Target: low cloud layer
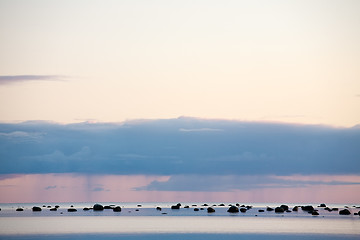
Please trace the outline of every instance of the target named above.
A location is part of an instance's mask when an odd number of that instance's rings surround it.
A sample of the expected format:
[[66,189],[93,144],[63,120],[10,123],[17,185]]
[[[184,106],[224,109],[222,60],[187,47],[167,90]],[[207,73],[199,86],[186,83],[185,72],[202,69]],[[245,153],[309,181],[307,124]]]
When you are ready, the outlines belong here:
[[6,76],[0,76],[0,85],[3,84],[10,84],[18,82],[35,81],[59,81],[62,79],[64,79],[64,76],[56,75],[10,75]]
[[28,122],[17,124],[0,124],[0,155],[1,163],[0,174],[29,173],[85,173],[108,174],[179,175],[262,175],[323,174],[360,174],[360,128],[334,128],[325,126],[264,123],[211,120],[203,120],[192,118],[179,118],[175,119],[144,121],[131,121],[120,124],[104,123],[91,124],[87,123],[62,125],[44,122]]

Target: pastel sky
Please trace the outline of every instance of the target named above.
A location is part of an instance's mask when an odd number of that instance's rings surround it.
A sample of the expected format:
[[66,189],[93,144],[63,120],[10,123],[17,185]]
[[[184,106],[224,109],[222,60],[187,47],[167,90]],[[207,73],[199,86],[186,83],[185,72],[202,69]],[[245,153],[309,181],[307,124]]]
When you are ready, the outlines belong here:
[[90,0],[0,0],[0,202],[69,201],[176,201],[180,200],[217,201],[304,201],[360,202],[360,196],[353,194],[360,191],[360,132],[360,1],[354,0],[242,0]]

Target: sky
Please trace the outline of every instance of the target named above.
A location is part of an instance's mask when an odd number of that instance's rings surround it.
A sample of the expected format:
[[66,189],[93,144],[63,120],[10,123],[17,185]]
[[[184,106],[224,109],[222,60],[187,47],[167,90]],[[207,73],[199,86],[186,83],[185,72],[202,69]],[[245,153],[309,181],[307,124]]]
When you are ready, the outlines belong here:
[[360,2],[355,0],[269,0],[242,1],[198,0],[191,1],[139,0],[102,1],[68,0],[58,1],[36,0],[0,0],[0,164],[0,202],[83,201],[217,201],[280,202],[311,201],[360,202],[360,197],[353,193],[360,191],[359,152],[360,94]]

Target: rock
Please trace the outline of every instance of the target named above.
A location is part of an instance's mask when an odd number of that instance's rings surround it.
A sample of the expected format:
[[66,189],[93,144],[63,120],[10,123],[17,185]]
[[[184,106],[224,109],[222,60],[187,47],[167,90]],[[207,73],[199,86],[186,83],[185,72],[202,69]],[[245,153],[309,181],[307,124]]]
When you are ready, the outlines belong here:
[[16,211],[24,211],[24,209],[22,208],[17,208]]
[[314,207],[310,205],[306,206],[301,206],[301,208],[303,211],[307,211],[310,212],[314,211]]
[[231,206],[227,211],[227,212],[232,213],[238,213],[239,212],[239,208],[235,206]]
[[194,208],[194,211],[199,211],[199,209],[198,208]]
[[85,211],[89,211],[90,209],[86,207],[82,209]]
[[322,203],[317,207],[324,207],[325,209],[326,205],[327,204]]
[[53,211],[57,211],[57,208],[51,208],[48,210]]
[[207,210],[208,213],[212,213],[215,212],[215,209],[211,207],[208,207]]
[[286,210],[287,213],[291,213],[293,211],[289,210]]
[[226,206],[224,205],[226,204],[223,203],[219,204],[219,206]]
[[348,209],[344,209],[338,212],[340,213],[338,214],[343,215],[350,215],[351,214],[349,210]]
[[276,207],[275,210],[276,213],[284,213],[284,209],[281,207]]
[[113,208],[113,211],[116,212],[121,212],[121,207],[119,206],[117,206]]
[[286,205],[281,205],[280,207],[285,211],[286,211],[290,208]]
[[191,206],[195,207],[198,205],[194,204]]
[[137,207],[142,207],[142,205],[140,204],[138,204]]
[[238,203],[234,204],[238,207],[240,207],[240,204]]
[[77,212],[77,209],[73,208],[70,208],[66,210],[69,212]]
[[139,209],[134,210],[137,211],[139,211]]
[[246,207],[247,210],[252,209],[252,206],[249,205],[247,206]]
[[47,208],[51,208],[50,204],[48,207],[47,205]]
[[178,205],[175,205],[171,206],[171,209],[180,209],[180,206]]
[[185,206],[183,207],[185,208],[189,208],[189,206],[187,205]]
[[312,214],[314,216],[318,216],[320,214],[316,211],[312,211],[311,215]]
[[204,208],[200,208],[200,210],[204,210]]
[[71,205],[70,207],[73,208],[75,206]]
[[208,204],[204,203],[206,204],[201,205],[204,206],[208,206]]
[[100,204],[96,204],[93,206],[93,210],[96,211],[100,211],[104,210],[104,207]]
[[294,206],[292,210],[293,211],[298,211],[298,206]]
[[41,206],[45,208],[47,206],[45,205]]
[[339,211],[339,209],[337,208],[332,208],[332,211]]
[[33,212],[37,211],[41,211],[43,210],[39,207],[35,206],[32,208],[32,211],[35,211]]
[[59,208],[61,206],[57,205],[56,204],[55,208]]
[[160,207],[156,207],[156,210],[161,211],[163,209]]
[[265,210],[269,211],[273,211],[274,209],[270,207],[266,207],[268,208]]
[[245,213],[246,213],[247,209],[248,208],[240,208],[240,212]]
[[326,210],[330,212],[333,210],[328,207],[325,207],[324,210]]
[[107,205],[103,207],[105,208],[103,209],[112,209],[112,207]]
[[263,209],[259,209],[258,212],[264,212],[264,210]]

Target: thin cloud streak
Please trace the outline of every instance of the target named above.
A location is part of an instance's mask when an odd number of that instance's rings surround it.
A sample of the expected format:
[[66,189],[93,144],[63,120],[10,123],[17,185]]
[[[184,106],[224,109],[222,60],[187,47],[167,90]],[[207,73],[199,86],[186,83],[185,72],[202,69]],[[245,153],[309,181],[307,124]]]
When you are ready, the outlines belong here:
[[0,76],[0,85],[11,84],[19,82],[36,81],[65,81],[63,80],[67,77],[60,75],[7,75],[3,76]]

